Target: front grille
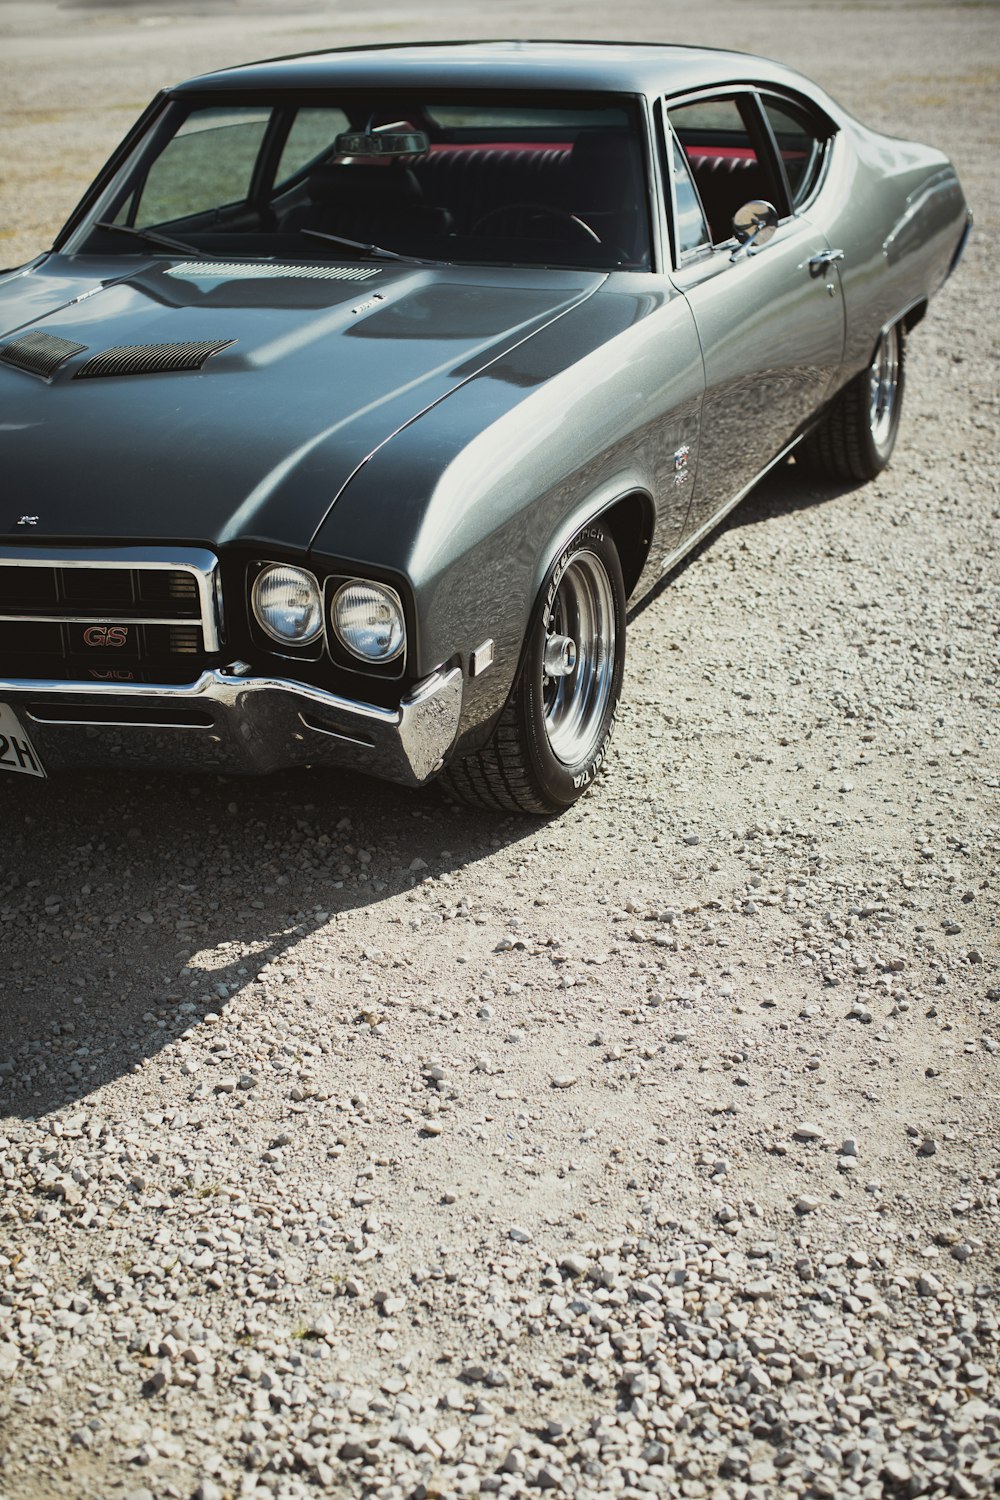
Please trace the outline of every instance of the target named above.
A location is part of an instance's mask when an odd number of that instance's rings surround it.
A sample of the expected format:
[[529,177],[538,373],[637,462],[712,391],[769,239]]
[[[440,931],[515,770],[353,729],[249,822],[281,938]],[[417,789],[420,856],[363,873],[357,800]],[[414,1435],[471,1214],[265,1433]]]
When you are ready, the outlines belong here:
[[86,351],[87,346],[42,331],[35,331],[23,335],[0,347],[0,361],[25,372],[49,379],[63,363],[75,355]]
[[[0,678],[25,677],[117,682],[191,680],[194,658],[210,656],[220,647],[211,592],[200,589],[198,572],[167,566],[105,566],[96,557],[93,566],[11,561],[11,552],[0,560]],[[216,563],[208,554],[198,554],[207,573]]]
[[210,356],[234,344],[236,340],[231,338],[222,340],[186,342],[113,347],[93,356],[76,373],[76,379],[200,370]]
[[200,627],[194,626],[173,626],[168,628],[169,632],[168,639],[170,653],[174,655],[195,654],[200,649],[201,639]]
[[64,616],[75,613],[73,606],[80,605],[97,617],[107,614],[140,617],[161,606],[173,617],[200,619],[200,608],[196,579],[191,573],[180,570],[144,570],[140,568],[101,568],[2,564],[0,568],[0,617],[16,604],[18,612],[34,614],[57,613]]

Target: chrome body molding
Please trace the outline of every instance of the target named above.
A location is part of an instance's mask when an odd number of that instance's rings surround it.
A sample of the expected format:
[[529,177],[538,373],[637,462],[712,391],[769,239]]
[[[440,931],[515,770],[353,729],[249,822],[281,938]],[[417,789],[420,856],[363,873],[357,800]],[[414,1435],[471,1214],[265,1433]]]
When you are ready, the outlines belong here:
[[423,784],[439,769],[456,736],[462,707],[463,680],[460,668],[439,669],[414,687],[394,709],[343,698],[309,685],[270,676],[239,676],[224,670],[206,671],[190,685],[95,683],[0,678],[0,700],[12,704],[47,768],[130,766],[145,768],[257,773],[310,764],[349,768],[411,786]]
[[[93,548],[89,547],[0,546],[0,566],[72,569],[118,569],[185,572],[192,576],[197,590],[204,648],[208,654],[221,650],[221,623],[217,606],[219,561],[215,554],[203,548],[161,546]],[[29,615],[16,612],[0,613],[0,619],[52,621],[109,624],[119,623],[180,624],[185,622],[176,616],[94,613],[83,613],[61,610],[48,613],[33,612]]]

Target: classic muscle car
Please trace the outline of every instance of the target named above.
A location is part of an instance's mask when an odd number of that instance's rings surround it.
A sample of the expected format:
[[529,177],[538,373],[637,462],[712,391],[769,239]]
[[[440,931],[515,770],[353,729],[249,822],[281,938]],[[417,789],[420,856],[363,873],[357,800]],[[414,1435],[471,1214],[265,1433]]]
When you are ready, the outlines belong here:
[[500,42],[359,48],[232,67],[162,91],[138,121],[46,253],[0,277],[0,768],[19,775],[81,765],[264,771],[299,764],[353,768],[415,786],[444,771],[459,794],[499,808],[551,814],[570,805],[592,781],[605,755],[623,684],[626,613],[791,449],[828,474],[863,483],[889,460],[900,420],[906,340],[960,256],[971,220],[954,168],[938,151],[866,130],[820,89],[785,67],[738,53],[654,45]]

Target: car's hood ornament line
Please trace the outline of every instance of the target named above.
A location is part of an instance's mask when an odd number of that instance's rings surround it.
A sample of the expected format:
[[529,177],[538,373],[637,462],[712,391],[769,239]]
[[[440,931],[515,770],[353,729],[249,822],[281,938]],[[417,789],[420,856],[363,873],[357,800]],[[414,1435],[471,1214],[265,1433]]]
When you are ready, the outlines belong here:
[[375,266],[346,266],[291,263],[227,261],[214,260],[201,262],[186,262],[169,268],[164,275],[186,280],[230,280],[297,279],[347,281],[361,281],[379,275],[382,268]]
[[210,356],[233,345],[238,340],[231,339],[113,347],[93,356],[76,373],[76,379],[200,370]]
[[33,331],[25,334],[0,347],[0,362],[49,380],[64,363],[75,355],[85,352],[88,346],[41,331]]

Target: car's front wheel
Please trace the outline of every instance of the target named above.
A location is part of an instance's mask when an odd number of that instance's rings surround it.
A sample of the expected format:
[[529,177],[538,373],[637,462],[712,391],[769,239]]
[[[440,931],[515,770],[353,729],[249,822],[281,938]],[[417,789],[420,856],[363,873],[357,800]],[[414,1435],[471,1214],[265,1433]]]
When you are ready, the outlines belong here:
[[519,677],[487,747],[453,765],[447,774],[448,783],[463,799],[496,808],[540,814],[557,813],[572,805],[593,781],[607,753],[621,692],[625,653],[625,591],[619,555],[611,537],[599,522],[583,528],[563,551],[536,606],[528,632]]
[[837,397],[819,424],[802,445],[802,456],[816,472],[851,482],[865,482],[875,478],[888,463],[897,438],[904,391],[904,333],[899,323],[881,333],[870,366],[853,379]]

